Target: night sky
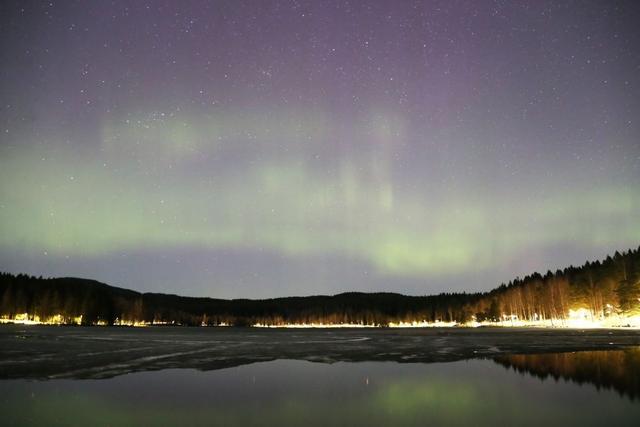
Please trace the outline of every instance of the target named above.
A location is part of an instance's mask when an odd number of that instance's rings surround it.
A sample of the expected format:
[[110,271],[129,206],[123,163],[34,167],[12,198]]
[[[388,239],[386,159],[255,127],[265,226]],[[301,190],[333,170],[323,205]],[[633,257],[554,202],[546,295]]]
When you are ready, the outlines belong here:
[[234,1],[28,2],[3,0],[0,5],[0,270],[38,275],[87,277],[138,290],[218,297],[266,297],[383,290],[418,295],[444,291],[487,290],[517,276],[579,264],[640,245],[640,2],[586,1]]

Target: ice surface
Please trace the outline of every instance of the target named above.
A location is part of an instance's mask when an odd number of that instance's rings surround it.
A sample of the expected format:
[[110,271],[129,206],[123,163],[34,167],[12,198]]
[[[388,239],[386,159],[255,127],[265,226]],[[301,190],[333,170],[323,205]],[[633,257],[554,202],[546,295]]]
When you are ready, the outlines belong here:
[[127,373],[174,368],[192,368],[202,370],[211,370],[271,360],[286,359],[331,363],[335,362],[388,361],[407,363],[424,362],[445,362],[473,358],[494,358],[501,355],[551,353],[585,350],[622,349],[640,345],[640,330],[594,330],[486,328],[468,329],[294,329],[150,327],[146,328],[74,327],[3,325],[0,329],[0,379],[18,378],[41,379],[68,378],[110,378]]

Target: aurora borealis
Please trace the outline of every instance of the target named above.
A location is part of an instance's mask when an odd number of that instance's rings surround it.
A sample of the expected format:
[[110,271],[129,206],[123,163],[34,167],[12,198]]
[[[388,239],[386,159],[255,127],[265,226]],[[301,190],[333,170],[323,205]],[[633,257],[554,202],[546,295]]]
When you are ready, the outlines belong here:
[[519,1],[326,1],[34,2],[2,1],[0,16],[0,270],[50,276],[82,276],[138,290],[216,297],[267,297],[383,290],[418,295],[449,291],[488,290],[517,276],[584,263],[640,244],[640,5],[633,1]]

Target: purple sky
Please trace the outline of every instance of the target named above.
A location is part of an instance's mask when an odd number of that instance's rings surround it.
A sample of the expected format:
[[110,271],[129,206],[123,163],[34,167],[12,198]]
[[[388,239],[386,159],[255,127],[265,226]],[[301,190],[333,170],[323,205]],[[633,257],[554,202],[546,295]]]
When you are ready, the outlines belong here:
[[382,290],[413,294],[489,289],[516,276],[583,263],[640,244],[640,5],[634,1],[308,1],[257,1],[44,1],[2,1],[0,14],[0,270],[50,276],[83,276],[134,289],[219,297],[257,297]]

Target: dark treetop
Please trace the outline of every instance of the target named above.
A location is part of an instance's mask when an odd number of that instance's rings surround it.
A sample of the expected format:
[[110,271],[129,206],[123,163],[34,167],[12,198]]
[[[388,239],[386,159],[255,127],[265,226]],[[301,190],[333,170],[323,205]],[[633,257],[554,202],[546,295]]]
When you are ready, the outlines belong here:
[[542,275],[536,273],[485,293],[448,293],[431,296],[408,296],[392,293],[344,293],[333,296],[290,297],[260,300],[239,299],[235,300],[184,297],[157,293],[141,293],[111,286],[91,280],[71,278],[45,279],[22,275],[0,274],[0,315],[11,318],[23,313],[43,319],[60,314],[66,323],[73,323],[75,318],[82,315],[82,324],[136,322],[171,323],[185,325],[232,325],[241,326],[259,324],[275,325],[319,323],[328,324],[362,324],[383,326],[392,323],[418,321],[466,322],[474,318],[478,321],[499,321],[507,315],[523,320],[555,319],[560,320],[567,318],[570,309],[584,308],[595,318],[617,315],[630,316],[640,314],[640,248],[577,267],[572,267]]

